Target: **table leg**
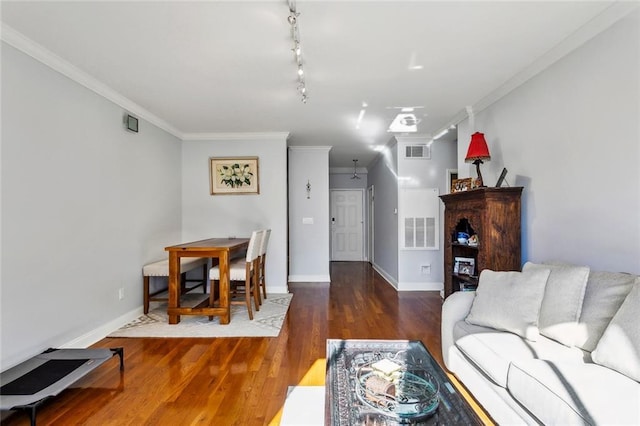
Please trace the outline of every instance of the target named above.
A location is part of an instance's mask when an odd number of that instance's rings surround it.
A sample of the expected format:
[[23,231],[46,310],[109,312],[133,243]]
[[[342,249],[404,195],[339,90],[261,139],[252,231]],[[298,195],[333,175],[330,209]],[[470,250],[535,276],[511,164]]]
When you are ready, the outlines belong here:
[[219,280],[220,306],[225,311],[220,318],[220,324],[228,324],[230,321],[230,287],[229,264],[229,253],[225,251],[220,254],[219,260],[220,282]]
[[[169,254],[169,283],[168,288],[169,292],[168,307],[169,311],[173,308],[179,307],[180,291],[180,261],[176,252],[171,251]],[[180,315],[169,314],[169,324],[178,324],[180,321]]]

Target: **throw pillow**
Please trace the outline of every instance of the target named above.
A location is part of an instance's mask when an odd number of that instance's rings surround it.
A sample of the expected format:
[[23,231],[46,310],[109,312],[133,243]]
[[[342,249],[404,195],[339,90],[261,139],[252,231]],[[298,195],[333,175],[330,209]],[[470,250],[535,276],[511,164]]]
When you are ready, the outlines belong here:
[[523,268],[523,272],[538,269],[550,269],[550,273],[545,290],[540,309],[538,327],[541,334],[569,347],[574,346],[578,330],[578,324],[590,269],[585,266],[579,266],[559,264],[535,264],[528,261]]
[[588,280],[579,322],[579,327],[575,346],[592,353],[609,323],[631,290],[638,277],[631,274],[611,272],[591,271]]
[[536,340],[539,335],[538,327],[538,318],[545,287],[550,273],[549,269],[540,269],[523,272],[499,272],[485,269],[481,272],[475,298],[472,304],[470,312],[466,319],[468,323],[511,332],[532,341]]
[[638,315],[640,311],[640,283],[636,283],[605,330],[595,349],[592,353],[592,358],[594,362],[608,368],[615,370],[636,381],[640,382],[640,328],[637,323]]

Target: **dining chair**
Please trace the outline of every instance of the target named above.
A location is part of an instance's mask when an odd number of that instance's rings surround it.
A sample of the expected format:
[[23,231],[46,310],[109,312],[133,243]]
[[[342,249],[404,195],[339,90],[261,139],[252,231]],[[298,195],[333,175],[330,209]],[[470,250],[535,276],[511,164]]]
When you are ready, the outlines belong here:
[[[265,300],[267,298],[266,287],[266,277],[265,272],[266,256],[266,252],[270,236],[271,229],[265,229],[263,237],[260,246],[260,264],[259,271],[260,269],[259,278],[259,285],[262,289],[262,294]],[[260,296],[259,298],[260,304],[262,304],[262,299]],[[260,289],[258,289],[259,297],[260,293]]]
[[[253,321],[253,314],[251,304],[251,299],[253,299],[256,311],[259,311],[259,292],[260,250],[261,242],[265,233],[264,229],[253,232],[250,239],[245,258],[231,260],[229,267],[230,294],[229,302],[232,304],[245,304],[247,308],[249,319]],[[219,284],[220,276],[219,264],[210,269],[209,275],[210,283],[210,298],[209,302],[210,306],[214,306],[215,301],[216,285]],[[234,300],[234,296],[239,296],[242,292],[244,296],[244,300]]]

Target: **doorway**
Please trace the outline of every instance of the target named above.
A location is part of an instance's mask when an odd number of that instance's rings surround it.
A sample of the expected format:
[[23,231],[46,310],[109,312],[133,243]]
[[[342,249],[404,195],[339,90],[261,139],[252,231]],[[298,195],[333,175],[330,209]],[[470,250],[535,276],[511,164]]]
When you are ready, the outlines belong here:
[[336,189],[331,191],[330,197],[331,223],[331,261],[364,261],[364,231],[363,208],[364,189],[346,190]]

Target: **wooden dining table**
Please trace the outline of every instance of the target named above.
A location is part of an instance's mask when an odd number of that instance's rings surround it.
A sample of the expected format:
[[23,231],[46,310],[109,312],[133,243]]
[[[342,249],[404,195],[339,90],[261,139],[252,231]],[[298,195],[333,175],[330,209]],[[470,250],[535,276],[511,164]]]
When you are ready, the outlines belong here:
[[[230,258],[248,248],[249,238],[210,238],[203,240],[196,241],[170,246],[165,248],[169,256],[169,296],[167,312],[169,319],[169,324],[179,324],[181,315],[220,316],[220,324],[228,324],[230,320],[230,277],[229,270]],[[180,261],[180,257],[200,257],[218,259],[220,272],[219,291],[220,296],[218,306],[211,306],[207,300],[194,307],[180,307]]]

